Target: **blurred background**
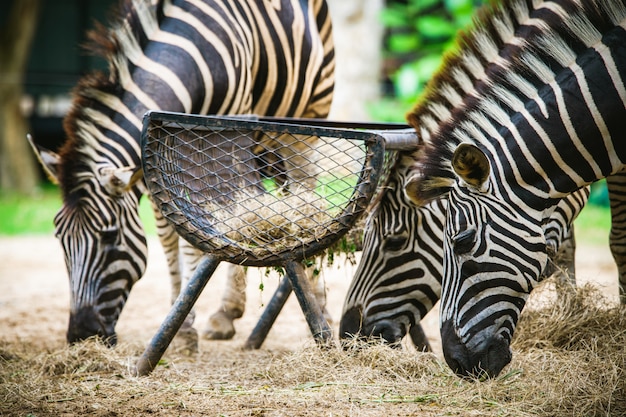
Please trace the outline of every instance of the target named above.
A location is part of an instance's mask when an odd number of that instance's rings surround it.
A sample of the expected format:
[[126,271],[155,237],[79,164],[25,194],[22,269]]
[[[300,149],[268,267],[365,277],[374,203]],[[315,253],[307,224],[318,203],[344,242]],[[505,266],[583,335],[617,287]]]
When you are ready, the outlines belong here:
[[[112,8],[119,0],[0,0],[0,88],[0,236],[28,233],[48,234],[53,232],[52,220],[61,203],[58,189],[46,179],[26,140],[26,134],[30,133],[49,149],[57,150],[64,141],[63,119],[71,103],[71,90],[81,76],[95,70],[106,70],[106,64],[102,58],[92,55],[80,46],[86,41],[86,32],[94,27],[94,22],[107,23]],[[415,104],[428,80],[441,63],[444,54],[455,47],[454,39],[457,32],[471,25],[473,14],[485,1],[477,0],[328,0],[333,20],[337,62],[336,89],[331,118],[338,120],[403,122],[406,113]],[[576,223],[585,230],[585,238],[605,242],[610,222],[606,189],[603,181],[593,185],[590,203]],[[143,201],[142,213],[148,233],[154,233],[149,206]]]

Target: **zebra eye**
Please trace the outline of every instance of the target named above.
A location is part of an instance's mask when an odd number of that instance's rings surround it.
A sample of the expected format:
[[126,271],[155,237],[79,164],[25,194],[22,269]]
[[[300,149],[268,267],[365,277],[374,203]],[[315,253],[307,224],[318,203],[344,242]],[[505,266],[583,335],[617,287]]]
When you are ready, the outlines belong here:
[[386,251],[396,251],[400,250],[404,248],[407,240],[407,236],[403,236],[391,236],[384,239],[383,249]]
[[476,230],[472,228],[463,231],[457,234],[452,240],[455,252],[458,254],[464,254],[469,252],[473,247],[475,242]]
[[101,244],[106,245],[112,245],[116,243],[118,235],[118,229],[116,228],[107,228],[109,229],[105,229],[100,232],[100,240]]

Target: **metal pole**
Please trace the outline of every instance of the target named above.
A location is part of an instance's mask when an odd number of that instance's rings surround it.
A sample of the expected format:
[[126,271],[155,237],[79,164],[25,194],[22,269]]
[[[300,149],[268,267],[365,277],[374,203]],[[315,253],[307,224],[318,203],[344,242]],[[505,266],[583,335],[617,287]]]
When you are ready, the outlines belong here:
[[219,260],[213,256],[205,255],[200,262],[189,281],[187,285],[176,300],[169,313],[161,325],[159,329],[139,359],[134,370],[134,376],[143,376],[147,375],[154,369],[168,347],[198,298],[207,283],[219,264]]
[[314,296],[304,270],[304,268],[300,262],[288,261],[285,266],[286,274],[290,281],[295,294],[314,338],[318,344],[327,344],[332,338],[332,330],[324,316],[322,311]]
[[292,287],[289,278],[284,275],[272,298],[268,304],[252,332],[244,345],[244,349],[250,350],[260,348],[280,312],[292,291]]
[[378,132],[385,140],[385,150],[393,150],[406,151],[417,150],[420,144],[422,144],[414,129],[404,129],[395,131],[393,130]]

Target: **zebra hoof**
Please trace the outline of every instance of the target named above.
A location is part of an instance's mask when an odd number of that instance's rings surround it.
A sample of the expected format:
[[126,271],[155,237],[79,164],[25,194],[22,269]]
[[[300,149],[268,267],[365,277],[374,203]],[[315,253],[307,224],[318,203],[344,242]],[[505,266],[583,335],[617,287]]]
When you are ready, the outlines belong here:
[[236,332],[233,324],[233,320],[226,312],[220,311],[213,314],[209,319],[208,324],[203,333],[203,338],[210,340],[227,340],[232,339]]
[[188,356],[189,356],[199,353],[199,339],[197,330],[192,327],[188,326],[183,326],[177,333],[173,341],[173,348],[174,352]]

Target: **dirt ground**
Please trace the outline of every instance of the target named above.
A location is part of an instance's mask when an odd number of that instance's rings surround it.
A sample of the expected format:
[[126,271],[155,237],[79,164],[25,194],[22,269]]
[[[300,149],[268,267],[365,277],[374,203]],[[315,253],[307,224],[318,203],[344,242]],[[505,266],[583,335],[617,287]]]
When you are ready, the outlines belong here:
[[[69,293],[67,277],[59,244],[53,237],[0,237],[0,344],[16,346],[21,343],[44,352],[52,352],[64,349],[68,315]],[[169,281],[164,257],[157,241],[153,238],[149,243],[149,265],[145,276],[134,288],[117,326],[119,342],[143,346],[148,342],[169,310]],[[278,281],[276,276],[266,276],[257,269],[248,273],[247,312],[236,324],[238,332],[233,340],[225,342],[201,341],[200,350],[210,356],[230,358],[226,353],[242,346],[262,311],[264,303],[269,301]],[[259,352],[247,354],[252,360],[273,352],[293,351],[311,343],[312,339],[295,297],[291,296]],[[597,282],[611,299],[617,301],[616,269],[607,247],[589,246],[579,240],[577,255],[577,274],[579,282]],[[336,336],[344,296],[355,267],[343,262],[336,262],[333,267],[323,271],[326,282],[329,312],[335,320],[334,331]],[[197,302],[196,328],[201,330],[208,317],[218,305],[224,282],[222,264]],[[436,309],[428,315],[423,323],[437,356],[441,357]],[[330,408],[318,415],[333,415],[332,400],[326,404]],[[349,415],[375,415],[356,410]],[[238,412],[224,415],[258,415]],[[264,290],[258,289],[262,281]],[[211,415],[223,415],[216,411]],[[96,413],[100,415],[121,415],[111,414]]]
[[[69,289],[61,248],[55,238],[34,236],[30,237],[0,238],[0,323],[4,339],[39,339],[43,345],[64,339],[68,319]],[[146,274],[134,287],[117,325],[118,338],[119,342],[142,341],[148,342],[169,310],[170,287],[166,263],[157,239],[150,239],[149,244],[149,259]],[[236,322],[237,333],[231,344],[238,345],[243,344],[263,310],[263,306],[271,299],[279,279],[275,272],[266,277],[264,270],[251,268],[248,273],[247,310],[243,318]],[[299,307],[296,298],[292,294],[274,325],[263,347],[268,348],[294,348],[312,339]],[[332,269],[324,270],[328,301],[328,308],[333,318],[339,319],[344,296],[355,269],[351,264],[338,261]],[[196,304],[196,328],[201,331],[204,324],[218,306],[224,285],[224,265],[220,265]],[[209,342],[202,347],[210,348]],[[263,291],[259,288],[263,282]]]
[[[68,316],[69,294],[68,282],[60,246],[54,237],[33,236],[23,237],[0,238],[0,327],[3,339],[39,340],[42,345],[56,344],[64,340]],[[149,240],[149,259],[146,274],[134,287],[117,326],[119,341],[149,341],[169,310],[169,280],[165,259],[157,240]],[[577,275],[579,282],[597,282],[611,298],[617,300],[617,271],[607,247],[589,246],[579,241],[577,253]],[[273,293],[278,282],[277,275],[265,276],[263,271],[251,269],[248,274],[247,311],[243,318],[236,322],[237,334],[232,342],[218,342],[239,345],[244,342]],[[292,294],[271,330],[263,347],[292,349],[312,339],[296,299]],[[344,297],[355,267],[346,262],[339,261],[323,272],[327,289],[328,307],[331,316],[335,319],[334,328],[336,334]],[[221,265],[208,284],[196,305],[196,327],[200,330],[219,302],[224,283],[223,265]],[[440,351],[437,309],[435,309],[422,321],[436,353]],[[205,342],[201,348],[210,349],[210,342]],[[264,290],[258,289],[262,281]]]

